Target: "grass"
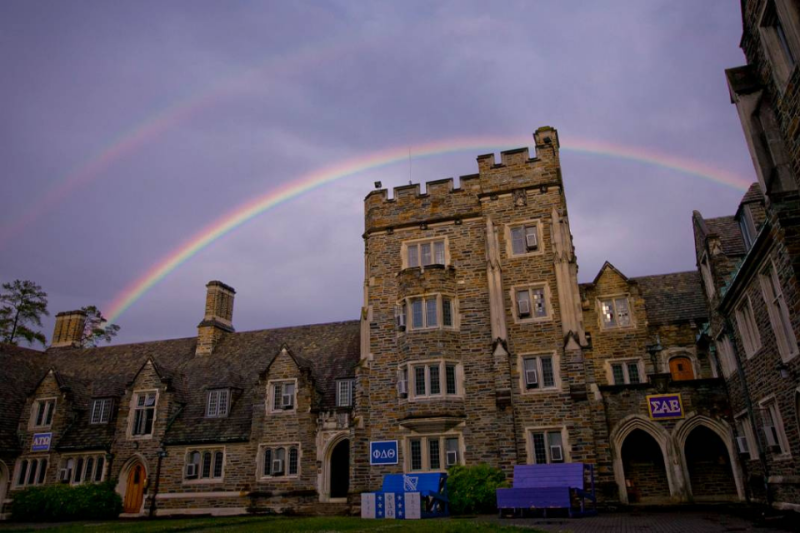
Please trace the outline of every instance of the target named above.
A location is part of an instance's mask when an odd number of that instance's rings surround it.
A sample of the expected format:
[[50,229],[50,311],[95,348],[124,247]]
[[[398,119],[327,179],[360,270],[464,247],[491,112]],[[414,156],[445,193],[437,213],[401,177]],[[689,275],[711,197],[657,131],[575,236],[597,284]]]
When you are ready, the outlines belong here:
[[47,525],[45,530],[38,523],[35,528],[26,524],[7,524],[0,527],[3,532],[16,532],[37,531],[75,533],[97,533],[109,531],[124,533],[151,532],[202,532],[206,531],[243,532],[367,532],[371,531],[390,532],[412,531],[426,533],[497,532],[506,533],[519,533],[519,529],[465,518],[416,520],[412,521],[400,520],[364,520],[360,518],[342,517],[223,517],[217,518],[161,519],[152,520],[85,522]]

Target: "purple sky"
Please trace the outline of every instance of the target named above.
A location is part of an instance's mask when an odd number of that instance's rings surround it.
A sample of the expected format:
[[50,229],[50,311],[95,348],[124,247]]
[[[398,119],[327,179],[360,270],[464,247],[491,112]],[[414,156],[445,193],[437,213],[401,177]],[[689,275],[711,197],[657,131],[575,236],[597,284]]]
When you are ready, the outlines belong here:
[[[180,2],[0,1],[0,158],[2,162],[0,228],[15,224],[69,175],[142,126],[194,102],[202,102],[112,161],[90,183],[78,188],[9,238],[0,249],[0,281],[31,278],[49,292],[51,314],[91,304],[104,308],[127,285],[204,226],[241,203],[310,172],[372,151],[464,136],[528,136],[540,125],[553,125],[561,135],[654,149],[755,179],[734,106],[729,101],[723,70],[743,63],[739,1],[486,1]],[[267,212],[213,244],[172,273],[120,317],[119,343],[194,335],[202,315],[206,281],[219,278],[237,289],[234,325],[241,330],[358,318],[363,270],[363,199],[378,179],[389,188],[409,182],[407,162],[341,180]],[[717,183],[641,163],[562,152],[562,165],[582,281],[591,280],[606,259],[632,277],[695,268],[690,219],[694,208],[708,217],[733,214],[742,192]],[[477,172],[474,150],[412,162],[412,179],[419,182]],[[46,321],[44,332],[50,339],[53,319]]]

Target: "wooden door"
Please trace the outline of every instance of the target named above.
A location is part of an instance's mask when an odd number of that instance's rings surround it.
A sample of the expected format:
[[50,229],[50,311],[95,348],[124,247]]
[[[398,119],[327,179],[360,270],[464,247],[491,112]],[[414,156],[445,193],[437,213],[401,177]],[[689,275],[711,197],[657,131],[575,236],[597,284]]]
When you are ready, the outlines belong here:
[[695,378],[691,360],[687,357],[676,357],[671,359],[669,363],[673,381],[692,380]]
[[144,467],[140,463],[136,463],[129,471],[124,501],[124,513],[140,513],[142,504],[144,487],[146,479]]

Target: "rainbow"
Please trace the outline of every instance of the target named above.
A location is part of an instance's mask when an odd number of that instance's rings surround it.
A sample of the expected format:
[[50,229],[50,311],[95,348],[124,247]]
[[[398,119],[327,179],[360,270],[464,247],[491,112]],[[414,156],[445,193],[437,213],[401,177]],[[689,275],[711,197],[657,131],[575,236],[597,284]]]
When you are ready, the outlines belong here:
[[[523,138],[496,138],[476,137],[441,140],[415,146],[402,146],[374,152],[346,160],[312,172],[268,191],[261,196],[239,205],[204,228],[164,257],[117,295],[107,307],[109,321],[115,321],[132,305],[168,275],[202,250],[249,221],[272,208],[332,182],[370,170],[409,160],[409,153],[416,159],[472,150],[495,150],[528,145],[530,140]],[[743,191],[750,185],[750,181],[742,177],[691,159],[678,157],[645,148],[619,145],[598,141],[566,137],[561,141],[561,151],[620,159],[663,168],[708,180]]]

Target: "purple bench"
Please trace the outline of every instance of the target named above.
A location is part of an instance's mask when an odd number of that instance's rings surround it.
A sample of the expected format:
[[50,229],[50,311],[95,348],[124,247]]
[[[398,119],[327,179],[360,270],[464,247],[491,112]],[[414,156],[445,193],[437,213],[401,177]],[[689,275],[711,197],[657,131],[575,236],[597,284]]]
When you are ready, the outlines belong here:
[[[529,509],[543,509],[545,517],[548,509],[567,509],[569,517],[592,515],[596,514],[596,499],[594,487],[593,465],[578,463],[563,463],[561,464],[519,465],[514,467],[513,488],[497,489],[497,505],[500,516],[509,510],[514,514]],[[584,489],[586,473],[592,486],[590,492]],[[585,503],[587,499],[594,504],[591,510],[587,509]]]

